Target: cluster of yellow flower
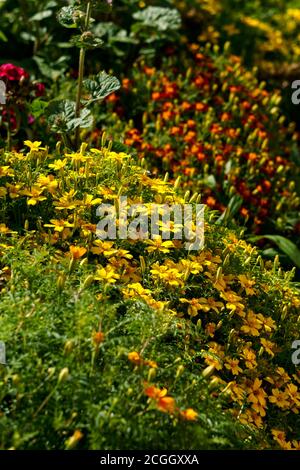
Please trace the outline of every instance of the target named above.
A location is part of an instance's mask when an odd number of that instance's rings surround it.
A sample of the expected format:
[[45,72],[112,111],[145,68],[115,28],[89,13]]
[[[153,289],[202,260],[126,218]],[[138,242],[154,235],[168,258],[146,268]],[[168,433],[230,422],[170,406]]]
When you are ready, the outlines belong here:
[[[299,443],[285,441],[285,435],[290,433],[291,424],[300,410],[300,377],[291,360],[291,343],[298,338],[300,297],[291,283],[292,273],[283,273],[276,258],[274,263],[264,263],[255,247],[249,245],[232,231],[214,223],[215,213],[207,209],[205,227],[205,248],[198,252],[186,252],[182,240],[100,240],[96,238],[96,205],[103,201],[115,204],[121,194],[126,194],[130,203],[139,202],[181,203],[185,200],[176,196],[176,190],[165,181],[151,180],[145,171],[129,155],[116,153],[105,147],[88,151],[84,143],[79,152],[61,156],[59,146],[53,156],[38,142],[26,142],[30,149],[26,155],[14,152],[0,154],[0,209],[6,222],[1,225],[1,236],[9,248],[11,238],[24,239],[34,247],[44,244],[53,250],[56,262],[70,258],[70,271],[80,265],[89,264],[91,274],[83,283],[82,289],[94,282],[99,301],[110,298],[111,293],[117,291],[124,302],[140,301],[161,312],[178,317],[178,330],[189,324],[198,334],[186,335],[186,353],[195,363],[211,391],[212,396],[224,396],[225,409],[230,409],[240,422],[266,430],[283,447],[299,448]],[[144,393],[154,401],[158,409],[172,413],[176,411],[175,400],[151,384],[146,384]],[[135,365],[156,368],[157,362],[143,359],[141,351],[130,351],[127,358]],[[197,412],[191,409],[177,412],[186,420],[197,420]],[[97,347],[105,339],[105,332],[94,333],[93,341]]]

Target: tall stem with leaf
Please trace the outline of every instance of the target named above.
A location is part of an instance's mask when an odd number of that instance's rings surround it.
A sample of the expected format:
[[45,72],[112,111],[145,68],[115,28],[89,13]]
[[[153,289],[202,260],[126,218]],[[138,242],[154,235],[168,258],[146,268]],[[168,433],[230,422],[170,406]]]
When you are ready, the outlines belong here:
[[[120,88],[120,82],[114,77],[107,74],[103,71],[99,73],[91,79],[84,79],[86,50],[101,47],[103,44],[102,38],[98,37],[90,30],[92,20],[91,15],[92,7],[101,13],[111,7],[112,3],[110,0],[95,1],[91,0],[77,0],[74,6],[71,5],[63,7],[58,14],[58,20],[63,27],[74,29],[79,29],[80,33],[72,36],[71,43],[80,49],[79,58],[79,67],[76,97],[75,101],[67,99],[51,101],[47,107],[46,111],[51,130],[61,135],[62,139],[66,146],[77,150],[80,145],[80,129],[86,128],[90,129],[94,122],[91,110],[95,102],[100,102],[110,94],[114,92]],[[83,90],[85,90],[87,99],[82,100]],[[80,6],[84,7],[84,11]]]
[[[81,101],[84,74],[85,52],[85,48],[81,48],[79,58],[79,70],[78,75],[77,92],[76,99],[75,118],[79,119],[80,115]],[[88,2],[86,11],[86,15],[84,32],[88,31],[91,15],[91,11],[92,7],[91,2]],[[78,127],[75,132],[75,148],[78,148],[79,146],[80,128]]]

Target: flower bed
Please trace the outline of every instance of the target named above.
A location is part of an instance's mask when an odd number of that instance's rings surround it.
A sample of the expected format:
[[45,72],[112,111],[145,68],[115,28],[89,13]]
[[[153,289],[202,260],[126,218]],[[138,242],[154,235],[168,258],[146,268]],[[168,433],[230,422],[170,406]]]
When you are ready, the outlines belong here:
[[190,201],[177,195],[175,188],[164,180],[150,178],[131,156],[105,148],[88,150],[83,144],[80,151],[61,155],[59,147],[53,155],[39,142],[26,142],[28,153],[2,153],[0,157],[1,265],[0,330],[7,349],[7,366],[0,366],[0,448],[123,448],[262,448],[281,447],[286,449],[299,448],[300,433],[298,415],[300,405],[299,374],[292,360],[292,342],[298,338],[300,297],[291,282],[292,273],[283,273],[277,261],[264,263],[255,247],[248,245],[236,232],[215,223],[215,213],[207,210],[205,218],[205,246],[203,250],[187,253],[181,240],[101,240],[96,237],[96,208],[101,202],[115,204],[121,194],[126,194],[130,203],[182,203]]
[[[186,188],[200,192],[205,203],[212,208],[223,211],[233,201],[242,200],[237,208],[239,221],[254,233],[282,232],[286,234],[299,233],[299,215],[300,199],[296,189],[299,185],[299,167],[296,162],[298,155],[296,147],[297,135],[292,124],[284,126],[284,117],[280,115],[279,106],[282,96],[277,92],[270,94],[254,75],[244,70],[238,57],[229,54],[226,49],[221,55],[216,47],[212,52],[209,48],[202,49],[193,43],[179,60],[170,58],[165,61],[161,71],[143,64],[133,69],[132,76],[123,80],[123,92],[119,95],[112,95],[108,100],[108,109],[116,112],[120,118],[112,116],[109,130],[113,136],[122,136],[126,131],[125,144],[136,147],[141,157],[145,157],[154,173],[168,171],[174,178],[181,176]],[[128,117],[132,118],[129,126],[125,123]]]

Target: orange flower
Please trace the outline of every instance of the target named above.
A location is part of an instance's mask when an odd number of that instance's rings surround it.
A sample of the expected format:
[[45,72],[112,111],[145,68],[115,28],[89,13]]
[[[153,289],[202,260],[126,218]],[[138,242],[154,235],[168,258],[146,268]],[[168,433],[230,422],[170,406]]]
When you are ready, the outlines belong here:
[[128,360],[134,364],[137,365],[139,365],[143,363],[143,361],[141,357],[138,352],[134,351],[129,353],[128,354]]
[[157,368],[158,366],[156,362],[151,360],[148,360],[144,361],[144,364],[152,368]]
[[171,414],[174,413],[175,409],[175,401],[172,397],[168,396],[164,396],[164,397],[159,398],[157,402],[157,406],[160,411],[171,413]]
[[103,332],[99,331],[93,334],[93,342],[97,345],[98,345],[104,341],[105,336]]
[[71,253],[73,258],[76,259],[78,259],[82,257],[87,251],[87,249],[86,248],[77,246],[71,245],[69,249],[70,249],[70,253]]
[[182,418],[188,421],[196,421],[198,417],[198,413],[194,410],[192,408],[188,408],[188,409],[181,411],[180,414]]
[[158,92],[153,92],[152,95],[152,100],[154,101],[158,101],[160,98],[160,93]]
[[160,389],[154,386],[149,386],[145,388],[144,392],[147,396],[156,400],[157,400],[166,396],[167,393],[167,389],[166,388]]
[[66,444],[66,449],[68,449],[69,450],[74,448],[80,440],[84,437],[83,433],[79,430],[75,430],[72,436],[67,439]]

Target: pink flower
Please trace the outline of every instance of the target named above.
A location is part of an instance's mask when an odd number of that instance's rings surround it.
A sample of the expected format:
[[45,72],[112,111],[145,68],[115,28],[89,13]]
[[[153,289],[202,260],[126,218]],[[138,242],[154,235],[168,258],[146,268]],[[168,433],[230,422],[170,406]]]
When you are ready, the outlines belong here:
[[28,118],[28,124],[31,125],[32,125],[35,121],[34,117],[31,115],[29,115]]
[[0,65],[0,78],[4,78],[10,81],[18,81],[22,78],[26,78],[25,79],[29,78],[29,74],[22,68],[9,63],[5,64]]

